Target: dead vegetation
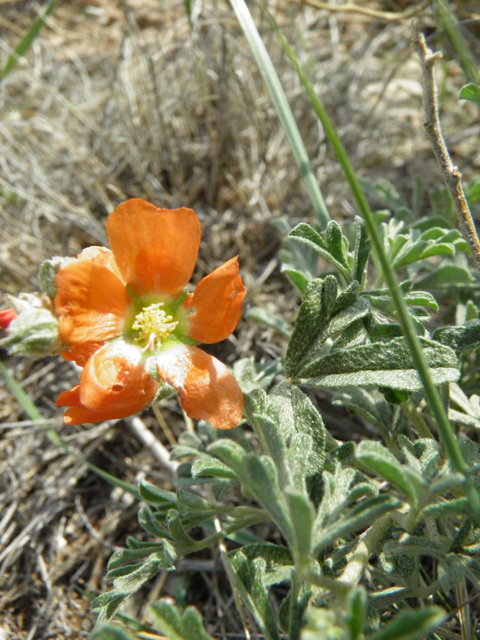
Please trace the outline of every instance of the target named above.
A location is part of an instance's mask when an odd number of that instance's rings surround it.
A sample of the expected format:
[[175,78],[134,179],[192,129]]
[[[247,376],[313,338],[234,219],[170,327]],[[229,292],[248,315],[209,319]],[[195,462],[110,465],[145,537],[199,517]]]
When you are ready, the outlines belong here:
[[[191,206],[202,220],[203,239],[195,278],[199,278],[228,258],[239,253],[250,306],[261,305],[292,319],[299,300],[279,270],[276,254],[282,240],[272,221],[285,215],[291,226],[301,220],[314,222],[309,201],[272,106],[231,10],[225,3],[204,3],[190,25],[181,0],[166,4],[151,0],[79,0],[59,5],[27,56],[0,85],[0,279],[3,293],[36,290],[38,263],[53,255],[74,255],[87,245],[105,243],[104,221],[116,205],[129,197],[142,197],[164,207]],[[109,555],[137,530],[134,498],[94,475],[87,467],[51,444],[43,427],[29,421],[4,385],[0,397],[0,637],[30,640],[45,638],[86,638],[94,622],[88,607],[91,597],[107,587],[101,582]],[[321,95],[362,178],[389,178],[408,198],[418,174],[431,186],[439,178],[422,127],[420,68],[411,45],[409,21],[384,21],[354,14],[333,14],[309,6],[276,4],[273,9]],[[57,393],[72,386],[78,375],[68,362],[12,360],[2,353],[9,369],[62,438],[92,463],[134,484],[141,474],[168,487],[172,477],[124,421],[85,428],[65,428],[54,402]],[[162,577],[130,605],[126,613],[142,617],[146,612],[145,602],[169,594],[199,606],[211,633],[222,639],[241,633],[241,625],[217,558],[206,555],[180,567],[176,575]],[[262,33],[286,90],[332,217],[351,217],[354,210],[340,170],[297,79],[264,23]],[[443,125],[453,152],[463,159],[466,176],[480,166],[477,113],[455,99],[463,78],[459,65],[447,57],[442,78]],[[213,350],[228,362],[253,353],[259,360],[284,347],[283,339],[244,319],[233,338]],[[0,3],[0,66],[40,8],[34,2]],[[156,439],[166,445],[186,427],[176,402],[171,400],[143,418]],[[443,42],[429,11],[420,19],[440,48]],[[326,415],[327,427],[340,434],[344,415]],[[472,47],[478,47],[478,27],[468,31]],[[394,3],[371,2],[378,10]]]

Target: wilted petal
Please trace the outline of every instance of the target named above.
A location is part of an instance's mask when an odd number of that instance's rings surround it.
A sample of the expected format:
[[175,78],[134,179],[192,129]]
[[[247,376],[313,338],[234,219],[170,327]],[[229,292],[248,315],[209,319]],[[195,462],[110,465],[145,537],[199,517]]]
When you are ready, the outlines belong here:
[[177,345],[161,352],[157,359],[158,370],[161,378],[177,390],[182,406],[189,417],[206,420],[218,429],[229,429],[238,425],[242,418],[243,406],[243,394],[237,382],[225,365],[215,358],[196,347],[183,345]]

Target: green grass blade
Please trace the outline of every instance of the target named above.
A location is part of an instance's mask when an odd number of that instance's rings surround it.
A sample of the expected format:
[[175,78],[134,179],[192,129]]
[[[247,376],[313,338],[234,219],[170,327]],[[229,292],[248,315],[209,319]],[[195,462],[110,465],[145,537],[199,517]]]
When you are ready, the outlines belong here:
[[36,406],[14,378],[9,373],[4,364],[0,362],[0,373],[3,377],[10,391],[25,412],[31,420],[40,421],[40,426],[45,429],[45,434],[52,443],[61,448],[67,453],[72,456],[79,462],[83,463],[91,470],[99,476],[114,486],[118,486],[135,496],[137,499],[141,499],[139,491],[132,485],[119,479],[96,466],[74,451],[64,442],[56,431],[48,427],[48,422],[44,421],[42,425],[43,418],[42,414]]
[[[316,94],[310,81],[289,43],[270,15],[270,20],[283,48],[296,70],[310,98],[312,105],[322,124],[325,132],[336,153],[366,225],[372,241],[377,263],[389,288],[412,358],[422,381],[425,395],[435,419],[441,438],[456,471],[465,475],[465,492],[476,521],[480,524],[480,501],[467,465],[463,457],[434,382],[431,375],[405,301],[395,272],[386,255],[383,244],[383,240],[368,202],[348,156],[322,103]],[[269,15],[264,4],[262,9]]]
[[295,161],[300,171],[315,211],[322,226],[325,227],[330,219],[327,208],[314,173],[306,150],[294,117],[279,79],[269,55],[264,45],[244,0],[229,0],[235,12],[269,92],[293,153]]
[[45,19],[52,13],[58,3],[58,0],[51,0],[43,14],[35,20],[29,30],[14,50],[14,54],[10,55],[4,67],[0,72],[0,83],[16,65],[18,61],[28,50],[41,30],[45,23]]
[[473,56],[470,48],[459,26],[457,18],[448,1],[449,0],[435,0],[434,4],[449,36],[450,40],[458,55],[466,77],[469,82],[478,82],[480,78],[478,66]]

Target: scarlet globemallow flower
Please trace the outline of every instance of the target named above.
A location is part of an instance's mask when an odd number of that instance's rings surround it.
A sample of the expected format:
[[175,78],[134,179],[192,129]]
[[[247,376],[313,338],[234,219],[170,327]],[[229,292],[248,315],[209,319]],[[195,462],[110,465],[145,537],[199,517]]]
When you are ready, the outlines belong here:
[[200,281],[192,294],[185,288],[194,271],[201,235],[199,219],[193,210],[185,208],[173,210],[160,209],[140,199],[132,199],[120,205],[108,218],[106,227],[111,248],[90,247],[60,269],[55,277],[56,293],[54,304],[58,318],[60,339],[70,347],[62,355],[83,367],[79,385],[59,395],[56,405],[69,407],[63,417],[68,425],[124,417],[135,414],[153,401],[163,381],[174,387],[188,416],[209,421],[215,428],[228,429],[237,425],[242,418],[243,398],[239,385],[223,363],[195,346],[199,342],[210,344],[223,340],[230,335],[238,323],[246,290],[239,274],[238,258],[232,258]]

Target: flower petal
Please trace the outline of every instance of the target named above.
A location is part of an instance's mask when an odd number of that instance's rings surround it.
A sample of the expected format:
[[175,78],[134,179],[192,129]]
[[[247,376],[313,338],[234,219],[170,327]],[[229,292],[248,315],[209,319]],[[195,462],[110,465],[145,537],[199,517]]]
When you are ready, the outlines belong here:
[[240,318],[243,300],[246,294],[246,289],[239,275],[238,256],[225,263],[200,281],[193,293],[188,296],[183,304],[184,308],[195,311],[188,319],[190,323],[189,336],[198,341],[210,344],[226,339],[234,330]]
[[152,402],[158,389],[158,384],[149,374],[138,348],[120,341],[105,344],[87,362],[81,376],[80,383],[70,391],[61,393],[57,399],[57,405],[72,407],[66,411],[64,418],[67,424],[78,424],[125,417],[135,414]]
[[69,361],[73,361],[79,366],[83,367],[91,356],[99,349],[103,346],[104,342],[86,342],[84,343],[72,345],[69,349],[61,354],[62,357]]
[[218,429],[229,429],[238,425],[242,418],[243,406],[243,394],[237,382],[225,365],[215,358],[196,347],[181,345],[177,345],[161,352],[157,359],[157,366],[161,378],[177,390],[183,408],[189,417],[206,420]]
[[55,299],[55,305],[59,318],[59,334],[64,341],[73,345],[95,342],[102,343],[121,334],[125,315],[132,302],[123,282],[105,265],[89,259],[78,259],[68,264],[58,271],[55,279],[57,291]]
[[201,238],[200,223],[197,216],[193,210],[185,208],[173,210],[160,209],[142,199],[132,199],[118,206],[107,220],[107,233],[115,259],[125,281],[138,296],[157,293],[165,294],[176,297],[189,281],[194,269]]
[[6,332],[10,323],[18,316],[17,312],[12,308],[8,308],[0,311],[0,327]]

